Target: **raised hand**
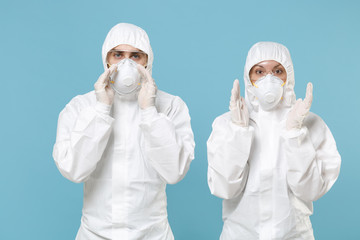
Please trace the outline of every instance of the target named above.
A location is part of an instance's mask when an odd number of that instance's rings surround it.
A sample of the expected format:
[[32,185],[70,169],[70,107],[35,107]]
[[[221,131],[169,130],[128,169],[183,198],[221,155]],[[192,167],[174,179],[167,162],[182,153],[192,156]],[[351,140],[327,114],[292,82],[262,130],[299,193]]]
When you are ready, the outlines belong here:
[[306,116],[307,116],[310,110],[312,104],[313,96],[313,86],[311,82],[307,83],[306,96],[304,100],[300,99],[298,99],[293,107],[290,111],[287,118],[286,126],[287,130],[296,129],[300,129]]
[[155,101],[157,89],[156,85],[153,79],[150,74],[142,65],[138,64],[137,66],[139,73],[143,76],[143,80],[141,84],[141,88],[139,92],[138,98],[138,102],[141,109],[145,109],[152,106],[155,106]]
[[114,90],[110,87],[109,82],[109,77],[115,70],[116,72],[117,65],[112,65],[110,68],[106,69],[104,73],[100,75],[100,76],[97,81],[94,85],[95,92],[97,100],[98,101],[104,104],[111,105],[112,105],[114,97]]
[[232,122],[240,126],[244,127],[248,127],[249,123],[249,115],[244,98],[240,96],[240,91],[239,82],[237,78],[233,83],[233,87],[231,92],[231,96],[230,100],[229,109],[231,112],[231,118]]

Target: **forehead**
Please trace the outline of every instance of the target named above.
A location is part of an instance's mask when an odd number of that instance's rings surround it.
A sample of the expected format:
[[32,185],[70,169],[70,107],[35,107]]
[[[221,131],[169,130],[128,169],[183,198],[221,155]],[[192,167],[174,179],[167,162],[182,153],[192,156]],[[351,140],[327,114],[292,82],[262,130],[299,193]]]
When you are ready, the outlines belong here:
[[127,51],[141,51],[141,50],[130,45],[126,44],[121,44],[117,46],[112,49],[112,50]]
[[272,69],[272,68],[280,66],[283,67],[280,63],[274,60],[264,60],[266,61],[262,61],[254,65],[254,67],[257,66],[262,67],[266,69]]

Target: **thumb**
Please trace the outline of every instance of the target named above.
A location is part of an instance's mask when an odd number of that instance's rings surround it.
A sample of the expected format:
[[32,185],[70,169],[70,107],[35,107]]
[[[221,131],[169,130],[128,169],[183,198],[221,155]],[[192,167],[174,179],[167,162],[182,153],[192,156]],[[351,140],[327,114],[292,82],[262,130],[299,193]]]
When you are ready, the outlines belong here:
[[306,96],[304,100],[304,105],[305,103],[306,108],[310,108],[312,103],[313,97],[313,86],[311,82],[310,81],[307,85],[306,94]]
[[117,71],[117,66],[115,63],[113,66],[112,64],[110,68],[109,69],[109,75],[110,75]]

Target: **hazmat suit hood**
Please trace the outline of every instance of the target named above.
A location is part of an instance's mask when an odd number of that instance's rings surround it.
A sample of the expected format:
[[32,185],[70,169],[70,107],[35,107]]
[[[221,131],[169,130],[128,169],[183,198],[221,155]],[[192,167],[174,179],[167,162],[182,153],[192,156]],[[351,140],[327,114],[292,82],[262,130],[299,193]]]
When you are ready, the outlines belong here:
[[279,102],[280,108],[289,108],[295,104],[296,98],[294,90],[295,81],[294,76],[294,72],[293,65],[290,54],[287,48],[281,44],[273,42],[258,42],[251,47],[248,53],[245,65],[244,72],[245,94],[245,100],[250,112],[256,111],[257,112],[259,108],[259,102],[251,91],[254,87],[250,80],[249,74],[252,67],[256,64],[263,61],[268,60],[274,60],[282,64],[285,69],[287,74],[287,78],[286,82],[284,86],[283,99]]
[[106,60],[107,54],[110,50],[117,46],[121,44],[127,44],[139,49],[144,52],[148,55],[148,60],[146,70],[152,73],[153,53],[147,33],[141,28],[132,24],[126,23],[119,23],[112,28],[107,35],[102,47],[102,58],[103,64],[105,71],[107,68],[107,64]]

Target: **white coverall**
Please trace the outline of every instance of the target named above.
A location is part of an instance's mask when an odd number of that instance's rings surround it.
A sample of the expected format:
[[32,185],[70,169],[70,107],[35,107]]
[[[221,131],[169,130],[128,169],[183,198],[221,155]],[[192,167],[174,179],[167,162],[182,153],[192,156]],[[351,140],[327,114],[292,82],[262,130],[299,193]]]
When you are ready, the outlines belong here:
[[[116,240],[143,239],[169,240],[174,238],[167,219],[166,183],[173,184],[178,182],[185,176],[194,157],[194,140],[187,106],[180,98],[158,90],[156,95],[155,106],[142,110],[138,106],[137,95],[123,96],[115,94],[111,114],[107,114],[97,101],[94,91],[74,97],[66,106],[59,116],[56,142],[53,151],[53,156],[57,166],[63,176],[74,182],[84,182],[84,196],[81,224],[76,240],[95,240],[112,239]],[[144,30],[134,25],[121,23],[117,25],[110,30],[103,45],[102,56],[104,66],[106,70],[106,56],[108,51],[120,44],[128,44],[143,51],[148,54],[147,69],[151,74],[153,55],[148,37]]]
[[[293,239],[301,240],[314,239],[312,226],[309,217],[313,212],[312,202],[324,195],[332,186],[338,177],[341,160],[333,136],[324,121],[317,115],[310,113],[305,119],[301,128],[287,131],[285,127],[287,114],[295,102],[293,66],[289,52],[283,45],[271,42],[261,42],[256,44],[250,49],[246,62],[244,74],[245,86],[245,101],[250,114],[250,121],[248,129],[232,123],[230,111],[216,118],[213,124],[213,129],[207,143],[208,151],[208,183],[211,193],[223,199],[223,218],[224,224],[220,239],[224,240],[237,239],[251,240],[256,239],[265,240],[276,239],[280,240]],[[249,77],[249,71],[256,64],[266,60],[274,60],[280,63],[285,67],[287,74],[287,81],[284,87],[283,99],[275,110],[267,112],[262,110],[257,99],[249,90],[252,86]]]

